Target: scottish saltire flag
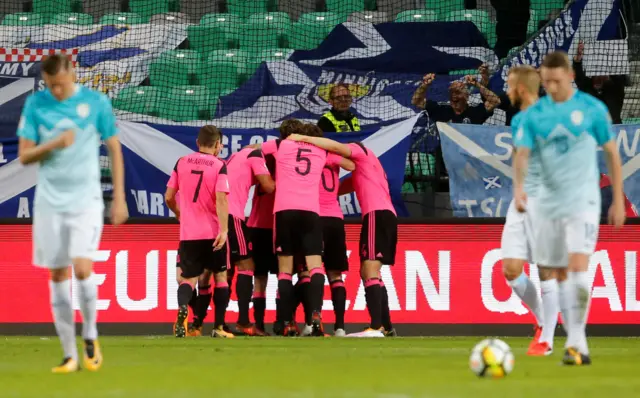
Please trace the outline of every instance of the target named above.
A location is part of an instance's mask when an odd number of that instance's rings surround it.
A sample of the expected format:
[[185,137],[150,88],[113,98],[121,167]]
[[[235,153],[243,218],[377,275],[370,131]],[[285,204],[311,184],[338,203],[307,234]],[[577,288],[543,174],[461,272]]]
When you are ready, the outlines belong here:
[[548,53],[555,50],[562,50],[567,52],[571,58],[576,54],[579,41],[586,43],[583,64],[587,76],[606,75],[628,75],[630,66],[628,59],[628,38],[620,36],[622,31],[621,27],[620,0],[575,0],[553,22],[548,25],[532,40],[517,53],[502,64],[500,68],[492,77],[490,83],[490,88],[496,92],[501,92],[505,90],[508,71],[511,67],[523,64],[539,67],[544,56]]
[[[169,176],[177,160],[182,156],[196,150],[196,140],[198,128],[192,127],[142,124],[127,122],[119,122],[120,133],[125,163],[125,186],[130,215],[134,217],[171,217],[170,212],[164,202],[164,194]],[[404,179],[405,161],[410,143],[410,134],[418,116],[414,116],[402,122],[379,129],[347,134],[327,134],[327,136],[342,142],[360,141],[378,156],[387,174],[393,201],[399,216],[408,216],[401,194],[401,187]],[[0,139],[0,218],[30,218],[32,213],[32,202],[36,180],[37,166],[23,167],[17,159],[17,139]],[[230,154],[249,144],[261,143],[269,139],[277,138],[280,134],[275,130],[254,129],[246,130],[224,129],[224,148],[220,158],[228,158]],[[345,216],[361,216],[361,209],[354,193],[338,198]],[[342,178],[350,174],[343,171]]]
[[[482,126],[462,124],[452,124],[438,123],[441,139],[443,155],[449,176],[451,204],[455,217],[504,217],[512,199],[513,189],[512,180],[513,176],[512,161],[512,133],[510,127]],[[640,125],[615,125],[615,129],[617,144],[622,157],[624,186],[627,199],[637,210],[640,206]],[[603,207],[607,208],[610,203],[610,189],[607,177],[603,175],[601,181]],[[601,149],[599,159],[601,173],[608,173]]]

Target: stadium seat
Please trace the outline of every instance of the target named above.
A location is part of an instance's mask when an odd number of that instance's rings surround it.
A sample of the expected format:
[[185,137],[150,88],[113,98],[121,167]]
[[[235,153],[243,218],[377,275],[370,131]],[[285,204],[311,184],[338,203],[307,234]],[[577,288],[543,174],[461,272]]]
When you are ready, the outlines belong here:
[[438,16],[436,12],[432,10],[408,10],[402,12],[398,14],[395,21],[398,22],[431,22],[438,21]]
[[489,38],[492,32],[495,32],[495,24],[492,24],[487,12],[480,10],[465,10],[461,11],[454,11],[450,13],[446,16],[446,21],[468,21],[473,22],[480,31],[485,37]]
[[62,13],[68,13],[73,12],[72,0],[32,0],[32,12],[36,13],[41,14],[44,19],[45,24],[46,23],[57,14]]
[[282,12],[286,12],[293,20],[298,20],[302,14],[314,12],[319,11],[318,6],[318,2],[315,0],[278,0],[278,10]]
[[478,72],[478,70],[474,69],[467,69],[463,70],[450,70],[448,73],[448,74],[453,76],[458,75],[476,75]]
[[298,22],[315,24],[325,26],[326,28],[331,27],[327,30],[327,34],[334,26],[344,22],[343,18],[340,14],[331,12],[315,12],[311,13],[302,14]]
[[380,11],[385,12],[392,16],[400,13],[406,10],[410,10],[416,7],[416,0],[377,0],[377,10]]
[[532,35],[538,31],[539,13],[535,10],[530,10],[530,18],[528,23],[527,32],[528,36]]
[[241,82],[245,80],[247,76],[248,62],[249,58],[246,52],[239,50],[220,50],[213,51],[207,56],[205,67],[200,70],[197,77],[199,84],[205,86],[213,93],[219,93],[237,88]]
[[[310,50],[316,48],[326,37],[328,33],[327,31],[327,27],[323,25],[305,22],[299,22],[294,24],[290,35],[287,41],[289,46],[287,47],[298,50]],[[335,25],[331,24],[331,30]]]
[[2,25],[15,26],[40,26],[44,24],[44,18],[42,15],[35,13],[30,13],[23,12],[19,13],[10,14],[5,16],[2,21]]
[[225,49],[236,48],[239,46],[240,25],[233,24],[226,21],[222,21],[217,23],[212,22],[205,24],[187,26],[187,34],[189,41],[190,48],[198,51],[203,54],[207,54],[212,51]]
[[465,9],[464,0],[425,0],[425,8],[436,11],[439,15],[439,18],[443,18],[450,13],[456,11],[461,11]]
[[227,5],[228,12],[239,16],[242,18],[247,18],[253,14],[264,13],[269,11],[268,7],[269,3],[269,0],[228,0]]
[[[0,15],[10,14],[23,12],[24,8],[23,7],[23,0],[2,0],[0,3]],[[296,0],[291,0],[294,1]]]
[[386,12],[374,11],[363,11],[359,12],[355,12],[350,15],[348,19],[349,22],[358,22],[371,23],[375,24],[389,22],[390,18]]
[[325,0],[326,4],[327,11],[332,12],[343,14],[350,14],[354,12],[361,11],[365,11],[365,0]]
[[216,13],[223,12],[223,5],[226,4],[225,0],[180,0],[180,11],[188,15],[192,23],[197,23],[202,20],[200,19],[204,16],[211,13]]
[[[275,46],[257,46],[261,49],[268,48],[280,47],[284,45],[291,29],[291,22],[288,14],[281,12],[275,12],[271,13],[261,13],[252,15],[247,19],[247,23],[245,27],[246,31],[255,31],[257,36],[251,40],[252,43],[266,41],[264,42],[270,43],[271,37],[270,39],[271,32],[276,32],[277,36],[277,41]],[[243,44],[244,48],[251,48],[251,44],[247,47],[247,41],[248,37],[244,37]]]
[[129,11],[136,13],[141,16],[148,21],[150,17],[156,14],[160,14],[169,12],[169,0],[129,0]]
[[269,28],[266,24],[245,24],[242,32],[240,35],[240,48],[245,50],[254,51],[265,48],[276,48],[281,46],[280,40],[282,36],[278,30],[273,28]]
[[251,55],[250,58],[247,73],[251,76],[258,68],[262,62],[286,61],[294,50],[282,48],[275,48],[273,49],[267,49],[259,51]]
[[539,20],[545,20],[549,18],[549,14],[554,11],[559,10],[564,8],[564,0],[531,0],[531,9],[535,11],[538,15]]
[[170,89],[167,98],[159,100],[158,115],[159,117],[175,121],[206,120],[210,120],[215,113],[215,109],[217,104],[217,98],[213,99],[207,87],[199,86],[188,85]]
[[144,18],[136,13],[126,12],[119,12],[116,13],[105,15],[100,19],[100,24],[105,25],[128,25],[141,24],[145,23]]
[[628,118],[630,119],[625,119],[623,120],[623,124],[640,124],[640,118]]
[[128,87],[121,90],[113,101],[113,108],[134,113],[151,115],[157,113],[157,105],[158,99],[166,97],[162,89],[157,87]]
[[184,85],[188,85],[195,81],[195,75],[199,68],[201,60],[200,54],[196,51],[192,50],[170,50],[163,53],[155,60],[150,64],[149,75],[150,81],[152,86],[170,87]]
[[242,24],[243,21],[242,18],[236,15],[228,13],[210,13],[203,16],[200,20],[200,25],[214,25],[227,23],[228,24]]
[[166,13],[153,15],[148,22],[156,24],[168,24],[177,23],[184,24],[189,22],[189,18],[186,14],[178,12],[170,12]]
[[58,24],[81,25],[93,25],[93,16],[88,14],[76,13],[62,13],[60,14],[56,14],[51,21],[52,24]]
[[95,20],[99,20],[105,15],[116,13],[122,11],[121,6],[121,0],[83,0],[82,5],[83,12],[89,14],[93,16]]

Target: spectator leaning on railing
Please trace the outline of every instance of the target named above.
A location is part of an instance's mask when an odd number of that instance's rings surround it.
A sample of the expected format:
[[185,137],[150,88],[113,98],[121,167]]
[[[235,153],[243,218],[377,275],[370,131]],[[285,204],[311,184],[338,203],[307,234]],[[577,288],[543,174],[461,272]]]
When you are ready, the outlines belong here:
[[341,83],[332,87],[329,94],[329,102],[332,106],[331,110],[325,113],[319,120],[317,124],[324,132],[347,132],[360,131],[360,125],[358,119],[354,114],[349,111],[352,104],[352,97],[348,85]]
[[622,124],[621,114],[625,93],[625,77],[622,75],[615,75],[611,76],[607,75],[599,76],[587,77],[582,63],[584,51],[584,43],[579,42],[578,49],[573,61],[573,65],[575,72],[575,83],[580,90],[592,95],[602,101],[607,106],[612,119],[612,124]]
[[[481,124],[491,117],[496,106],[500,105],[500,99],[493,92],[477,81],[475,77],[468,75],[464,77],[464,81],[455,81],[450,84],[449,89],[449,97],[450,103],[440,103],[426,99],[426,93],[428,88],[435,78],[435,74],[428,74],[423,77],[422,83],[415,92],[412,98],[412,104],[421,109],[426,110],[431,120],[435,122],[445,122],[475,124]],[[484,100],[484,104],[473,105],[469,104],[469,92],[466,85],[474,86],[479,90]]]

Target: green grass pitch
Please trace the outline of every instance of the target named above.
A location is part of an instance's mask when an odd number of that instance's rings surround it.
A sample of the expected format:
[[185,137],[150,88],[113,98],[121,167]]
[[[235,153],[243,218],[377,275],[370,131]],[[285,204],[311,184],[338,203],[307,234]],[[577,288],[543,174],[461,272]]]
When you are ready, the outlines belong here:
[[516,359],[514,373],[501,380],[480,379],[471,373],[467,364],[469,351],[480,338],[397,338],[377,339],[295,338],[237,338],[233,340],[218,340],[207,337],[178,340],[169,336],[151,337],[103,337],[101,341],[105,360],[103,368],[97,374],[86,371],[68,375],[52,375],[49,369],[62,358],[57,338],[19,337],[0,337],[0,396],[5,398],[146,397],[158,398],[201,397],[383,397],[391,398],[412,397],[439,398],[478,397],[538,398],[567,397],[609,397],[622,398],[640,396],[640,379],[638,375],[640,352],[640,338],[591,338],[590,342],[594,364],[590,367],[570,368],[559,365],[563,340],[557,339],[555,352],[551,357],[533,358],[524,355],[529,339],[517,338],[504,338],[512,347]]

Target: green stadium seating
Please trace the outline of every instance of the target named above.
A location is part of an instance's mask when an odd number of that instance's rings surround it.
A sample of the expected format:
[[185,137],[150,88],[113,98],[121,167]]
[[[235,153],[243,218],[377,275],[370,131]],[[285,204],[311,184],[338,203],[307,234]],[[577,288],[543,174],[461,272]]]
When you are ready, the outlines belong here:
[[538,20],[544,20],[548,19],[550,13],[556,10],[563,9],[564,7],[564,0],[531,0],[531,6],[530,8],[536,12]]
[[141,16],[146,20],[147,22],[152,15],[166,13],[170,11],[169,0],[129,0],[129,8],[130,12],[136,13]]
[[520,47],[514,47],[510,49],[506,57],[506,58],[510,58],[516,56],[518,53],[520,49]]
[[461,11],[465,9],[464,0],[425,0],[425,8],[436,11],[439,15],[440,19],[444,17],[448,14],[455,11]]
[[169,90],[168,97],[160,100],[158,112],[159,117],[175,121],[206,120],[212,119],[217,105],[217,97],[211,95],[210,90],[206,87],[200,86],[188,85],[173,88]]
[[243,25],[228,21],[227,19],[221,17],[219,21],[209,20],[199,25],[191,25],[187,26],[187,34],[189,41],[190,48],[198,51],[203,54],[207,54],[212,51],[239,47],[240,29]]
[[240,36],[240,48],[249,51],[255,51],[266,48],[275,48],[280,47],[280,40],[281,36],[277,29],[271,29],[263,25],[245,24]]
[[485,37],[489,39],[493,33],[495,36],[495,24],[492,23],[489,17],[487,12],[482,10],[464,10],[462,11],[454,11],[448,14],[445,19],[447,21],[468,21],[473,22],[480,31]]
[[231,24],[235,25],[242,24],[242,18],[236,15],[228,13],[210,13],[203,16],[200,21],[200,25],[212,25],[227,24]]
[[51,21],[52,24],[58,24],[81,25],[93,25],[93,16],[88,14],[76,13],[61,13],[54,16]]
[[[365,10],[365,0],[326,0],[326,5],[327,11],[342,14],[350,14],[354,12],[361,11]],[[375,2],[368,1],[370,8],[372,2],[375,6]]]
[[623,124],[640,124],[640,118],[628,118],[623,120]]
[[32,12],[41,14],[43,17],[46,24],[54,15],[61,13],[69,13],[74,11],[73,9],[72,0],[33,0],[32,5]]
[[150,81],[152,86],[161,86],[168,87],[192,84],[196,80],[195,76],[199,69],[201,58],[200,54],[194,50],[171,50],[163,53],[155,60],[150,64],[149,75]]
[[19,13],[10,14],[5,16],[2,21],[2,25],[15,26],[42,26],[45,22],[44,18],[41,14],[33,13],[28,13],[23,12]]
[[247,73],[250,75],[259,67],[262,62],[273,61],[286,61],[291,54],[293,50],[289,49],[281,48],[275,48],[273,49],[267,49],[259,51],[250,55],[249,63]]
[[[286,44],[286,40],[291,30],[291,22],[287,13],[281,12],[273,12],[271,13],[263,13],[255,14],[249,17],[246,25],[247,31],[256,31],[258,36],[271,35],[270,32],[275,31],[277,35],[277,41],[276,45],[271,47],[267,46],[259,46],[260,49],[278,47]],[[259,43],[262,40],[258,40]]]
[[119,12],[105,15],[100,18],[100,24],[105,25],[128,25],[141,24],[145,23],[144,18],[136,13],[126,12]]
[[468,69],[464,70],[451,70],[447,73],[450,75],[474,75],[478,73],[478,70],[474,69]]
[[207,87],[212,93],[220,93],[237,88],[247,77],[249,66],[249,57],[246,52],[239,50],[220,50],[209,53],[204,66],[198,73],[198,83]]
[[162,88],[154,87],[128,87],[121,90],[113,101],[113,108],[125,111],[142,114],[153,115],[157,113],[158,104],[159,98],[165,98],[166,96]]
[[270,0],[228,0],[227,5],[228,11],[233,14],[237,15],[242,18],[246,18],[253,14],[269,12]]
[[531,35],[538,31],[538,23],[540,20],[539,13],[535,10],[531,9],[533,10],[530,10],[530,18],[528,24],[527,31],[528,35]]
[[343,22],[341,15],[335,13],[325,12],[303,13],[298,22],[293,25],[291,32],[288,38],[288,48],[303,50],[308,50],[316,48],[322,42],[335,26]]
[[332,27],[327,31],[330,31],[334,26],[339,24],[345,21],[341,15],[337,13],[331,12],[314,12],[310,13],[306,13],[301,15],[298,22],[305,23],[309,23]]
[[396,16],[395,22],[433,22],[438,21],[438,16],[436,12],[432,10],[417,10],[409,10],[401,12]]

